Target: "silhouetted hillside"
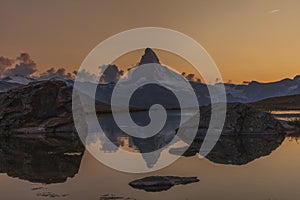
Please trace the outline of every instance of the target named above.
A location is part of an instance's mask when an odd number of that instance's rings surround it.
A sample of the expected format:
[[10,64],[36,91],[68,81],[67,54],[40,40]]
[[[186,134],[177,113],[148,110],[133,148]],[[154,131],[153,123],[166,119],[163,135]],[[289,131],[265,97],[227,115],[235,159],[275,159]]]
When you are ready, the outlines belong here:
[[249,105],[253,106],[258,109],[267,110],[300,110],[300,95],[292,95],[290,96],[286,96],[269,98],[267,99],[252,103]]

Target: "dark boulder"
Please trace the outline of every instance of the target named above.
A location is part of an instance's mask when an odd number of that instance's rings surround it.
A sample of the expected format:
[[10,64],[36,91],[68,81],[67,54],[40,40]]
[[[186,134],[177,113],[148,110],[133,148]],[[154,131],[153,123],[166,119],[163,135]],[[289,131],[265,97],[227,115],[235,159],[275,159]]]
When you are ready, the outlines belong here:
[[[252,135],[257,134],[261,135],[262,134],[285,134],[285,130],[281,122],[273,117],[270,113],[264,112],[242,103],[229,103],[227,105],[226,116],[224,126],[222,130],[222,135],[246,135],[250,134]],[[200,120],[198,126],[198,135],[206,134],[207,129],[209,128],[209,124],[211,120],[211,106],[200,107]],[[220,112],[223,107],[221,104],[216,104],[214,109],[216,113]],[[190,127],[188,122],[181,126],[188,131]]]
[[[241,165],[246,164],[256,159],[270,154],[279,147],[285,138],[285,129],[281,122],[275,119],[271,114],[257,110],[255,108],[239,103],[231,103],[227,105],[227,110],[225,122],[220,137],[214,147],[206,156],[206,158],[216,163],[224,164]],[[198,125],[198,132],[192,143],[187,150],[183,153],[181,148],[175,148],[170,150],[170,153],[185,156],[193,156],[198,153],[204,140],[205,139],[211,118],[211,106],[200,107],[200,121]],[[183,136],[184,136],[188,137],[190,128],[187,123],[183,125]],[[216,112],[222,107],[216,105]],[[185,140],[185,137],[180,138]]]
[[148,192],[158,192],[162,191],[167,190],[176,185],[184,185],[192,183],[199,182],[199,179],[196,177],[186,177],[168,176],[149,176],[151,177],[147,177],[130,182],[129,185],[134,188],[144,190]]
[[25,134],[33,136],[36,135],[46,137],[60,136],[71,139],[78,139],[78,137],[74,125],[72,113],[72,87],[68,86],[62,81],[41,81],[39,82],[33,82],[27,85],[18,87],[5,93],[0,93],[0,136],[21,136]]

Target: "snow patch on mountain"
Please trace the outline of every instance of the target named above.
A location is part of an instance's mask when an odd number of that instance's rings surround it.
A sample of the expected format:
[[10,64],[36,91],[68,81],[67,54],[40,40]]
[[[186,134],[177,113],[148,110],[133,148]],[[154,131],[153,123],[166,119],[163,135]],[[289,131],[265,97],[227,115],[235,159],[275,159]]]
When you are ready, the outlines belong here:
[[31,78],[18,75],[11,75],[13,76],[8,76],[4,78],[3,78],[0,80],[5,82],[12,83],[16,83],[24,85],[26,85],[31,82],[35,81],[35,79]]

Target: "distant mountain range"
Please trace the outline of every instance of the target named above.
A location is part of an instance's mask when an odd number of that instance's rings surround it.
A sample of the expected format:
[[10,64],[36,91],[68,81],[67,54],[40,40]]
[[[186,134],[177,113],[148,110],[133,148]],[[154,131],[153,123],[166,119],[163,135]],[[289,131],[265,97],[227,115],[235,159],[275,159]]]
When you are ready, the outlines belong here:
[[66,83],[67,85],[71,85],[72,86],[74,82],[74,80],[66,79],[60,77],[56,77],[42,78],[36,78],[26,77],[18,75],[11,75],[13,76],[8,76],[0,79],[0,92],[5,92],[21,85],[26,85],[32,82],[43,81],[62,81]]
[[285,96],[291,95],[300,94],[300,76],[297,76],[293,79],[289,79],[287,78],[279,81],[266,83],[261,83],[254,81],[251,82],[247,85],[243,85],[225,84],[228,101],[233,102],[231,101],[248,102],[253,102],[272,97]]
[[[279,81],[266,83],[262,83],[255,81],[253,81],[246,85],[238,84],[224,84],[227,96],[227,102],[235,102],[250,103],[273,97],[286,96],[300,94],[300,75],[292,79],[284,79]],[[152,84],[139,88],[134,94],[138,100],[132,100],[131,103],[133,107],[147,107],[153,103],[151,99],[156,98],[155,103],[160,103],[170,108],[178,107],[178,102],[172,93],[168,89]],[[25,85],[32,82],[41,80],[37,79],[20,76],[10,76],[0,79],[0,92],[5,92],[20,85]],[[219,84],[211,85],[203,84],[205,83],[189,81],[196,94],[200,105],[206,105],[210,103],[210,96],[208,91],[208,87],[218,87]],[[112,92],[116,83],[108,83],[106,84],[98,84],[96,96],[96,100],[105,103],[110,104]],[[152,63],[160,64],[157,56],[151,48],[147,48],[139,63],[138,67],[143,64]],[[150,72],[160,81],[164,81],[164,74],[167,70],[167,67],[161,65],[161,70]],[[73,86],[75,80],[66,80],[60,77],[53,77],[43,80],[58,81],[64,81],[68,86]],[[82,83],[82,88],[87,88],[91,83]],[[172,87],[172,83],[169,83],[170,87]]]

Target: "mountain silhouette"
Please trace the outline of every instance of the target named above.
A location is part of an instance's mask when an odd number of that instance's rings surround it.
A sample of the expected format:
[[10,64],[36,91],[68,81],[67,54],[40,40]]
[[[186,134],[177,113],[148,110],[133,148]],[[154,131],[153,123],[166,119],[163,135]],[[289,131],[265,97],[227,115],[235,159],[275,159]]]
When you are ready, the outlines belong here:
[[146,48],[144,54],[141,59],[139,63],[139,65],[151,63],[156,63],[160,64],[159,60],[157,56],[154,51],[150,48]]

